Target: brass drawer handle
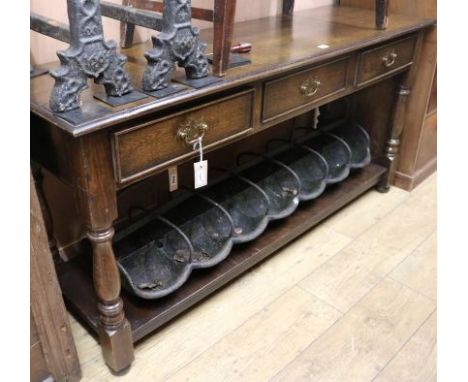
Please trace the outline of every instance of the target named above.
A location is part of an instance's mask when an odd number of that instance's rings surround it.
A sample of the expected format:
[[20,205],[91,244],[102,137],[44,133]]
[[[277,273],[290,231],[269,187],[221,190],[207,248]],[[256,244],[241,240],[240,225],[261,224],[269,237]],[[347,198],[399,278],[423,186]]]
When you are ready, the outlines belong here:
[[178,129],[177,134],[177,138],[185,141],[185,143],[189,145],[193,145],[196,141],[203,138],[205,134],[208,129],[208,124],[203,121],[197,122],[191,119],[189,119]]
[[392,52],[382,58],[382,62],[385,67],[388,68],[389,68],[394,65],[398,56],[398,54],[394,52]]
[[319,91],[321,83],[317,78],[313,78],[315,79],[308,79],[301,85],[300,90],[301,93],[306,96],[309,97],[313,96]]

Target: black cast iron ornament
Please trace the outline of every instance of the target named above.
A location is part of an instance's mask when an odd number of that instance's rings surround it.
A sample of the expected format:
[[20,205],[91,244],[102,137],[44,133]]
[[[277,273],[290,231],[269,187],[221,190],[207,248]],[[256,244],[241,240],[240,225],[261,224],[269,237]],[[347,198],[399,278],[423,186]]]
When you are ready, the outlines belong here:
[[104,85],[107,96],[122,96],[132,91],[132,86],[128,75],[125,69],[126,57],[117,53],[116,49],[117,45],[115,41],[104,42],[103,30],[99,0],[67,0],[68,14],[70,25],[70,47],[65,51],[57,52],[62,66],[50,72],[55,81],[50,100],[50,109],[57,113],[69,111],[80,107],[80,93],[88,87],[87,78],[94,78],[95,82]]
[[163,17],[163,25],[161,33],[157,36],[152,36],[153,48],[145,54],[148,64],[145,71],[143,79],[143,89],[146,91],[154,91],[163,89],[168,87],[171,74],[175,69],[175,63],[184,68],[188,79],[199,79],[209,76],[208,65],[208,61],[204,52],[206,44],[200,41],[198,28],[193,27],[191,23],[191,0],[164,0]]

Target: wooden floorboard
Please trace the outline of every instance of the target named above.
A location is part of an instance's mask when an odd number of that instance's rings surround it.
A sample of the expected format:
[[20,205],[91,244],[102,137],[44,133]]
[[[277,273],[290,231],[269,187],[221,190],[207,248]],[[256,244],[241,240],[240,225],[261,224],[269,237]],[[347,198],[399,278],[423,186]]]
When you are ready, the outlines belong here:
[[436,362],[436,355],[437,351],[436,346],[437,341],[436,337],[437,327],[437,315],[435,311],[401,350],[373,381],[378,382],[392,382],[396,381],[415,382],[435,382],[437,379]]
[[400,282],[424,295],[436,300],[437,296],[437,235],[435,231],[431,236],[427,239],[407,258],[395,269],[391,272],[390,277]]
[[367,193],[332,217],[327,220],[326,224],[333,227],[334,230],[347,236],[353,238],[357,237],[379,221],[409,197],[409,193],[394,186],[388,193],[380,193],[376,191]]
[[240,381],[245,382],[282,381],[386,381],[436,381],[436,176],[433,176],[410,193],[395,189],[386,195],[370,192],[229,285],[137,345],[135,363],[125,376],[114,377],[104,365],[97,341],[73,318],[72,327],[83,371],[83,381]]
[[373,289],[351,309],[347,314],[315,341],[293,361],[271,380],[272,382],[295,381],[351,382],[360,381],[371,381],[394,356],[397,351],[401,348],[435,309],[435,303],[431,300],[390,279],[385,279]]
[[172,377],[168,381],[217,381],[221,375],[223,382],[250,381],[268,381],[293,359],[323,332],[339,319],[342,315],[332,307],[297,287],[293,287],[246,322],[240,327],[228,335]]
[[[352,241],[345,249],[325,263],[300,283],[302,287],[322,299],[328,302],[344,313],[348,310],[384,277],[411,254],[419,245],[423,241],[434,232],[436,223],[433,217],[435,206],[430,206],[422,210],[414,207],[415,202],[419,203],[419,199],[412,199],[410,195],[409,199],[399,199],[403,202],[395,208],[382,219],[376,221],[375,217],[379,212],[371,213],[367,212],[367,220],[371,224],[367,230]],[[362,209],[368,208],[363,204]],[[356,221],[360,220],[356,216]],[[329,226],[334,229],[333,225]]]

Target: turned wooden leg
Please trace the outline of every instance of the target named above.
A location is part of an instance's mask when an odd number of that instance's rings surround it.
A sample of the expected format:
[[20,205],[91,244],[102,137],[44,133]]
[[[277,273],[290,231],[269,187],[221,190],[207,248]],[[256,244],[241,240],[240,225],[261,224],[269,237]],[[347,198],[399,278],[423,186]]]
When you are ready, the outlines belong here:
[[388,170],[377,187],[378,192],[388,192],[396,170],[399,150],[400,146],[400,137],[403,131],[407,100],[410,93],[410,89],[404,82],[398,86],[391,124],[390,138],[387,142],[385,155],[385,159]]
[[123,305],[120,295],[120,278],[112,246],[112,238],[115,230],[111,227],[103,230],[95,230],[88,232],[88,237],[92,244],[93,250],[93,276],[96,294],[98,298],[98,308],[100,315],[100,321],[98,325],[98,333],[104,357],[108,365],[113,371],[118,372],[128,367],[134,359],[133,352],[128,350],[133,349],[133,344],[130,326],[124,315]]
[[95,293],[98,301],[99,321],[97,330],[104,358],[108,366],[115,372],[121,372],[130,366],[134,358],[132,334],[130,325],[125,317],[123,304],[120,296],[121,286],[120,277],[115,256],[112,245],[112,240],[114,233],[113,222],[117,217],[117,208],[116,189],[112,166],[111,150],[108,135],[104,132],[99,132],[92,135],[82,137],[78,140],[73,141],[73,148],[72,165],[76,172],[75,176],[77,183],[75,187],[80,204],[82,216],[87,229],[87,235],[92,245],[93,263],[93,277]]

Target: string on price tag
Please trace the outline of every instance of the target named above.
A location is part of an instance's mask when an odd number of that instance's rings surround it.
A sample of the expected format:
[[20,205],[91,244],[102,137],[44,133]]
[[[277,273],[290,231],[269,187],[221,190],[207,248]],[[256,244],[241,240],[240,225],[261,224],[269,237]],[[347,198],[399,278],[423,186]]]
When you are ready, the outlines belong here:
[[208,185],[208,161],[203,159],[203,143],[202,141],[203,137],[199,137],[193,144],[193,149],[199,151],[199,161],[194,163],[194,188],[196,189]]

